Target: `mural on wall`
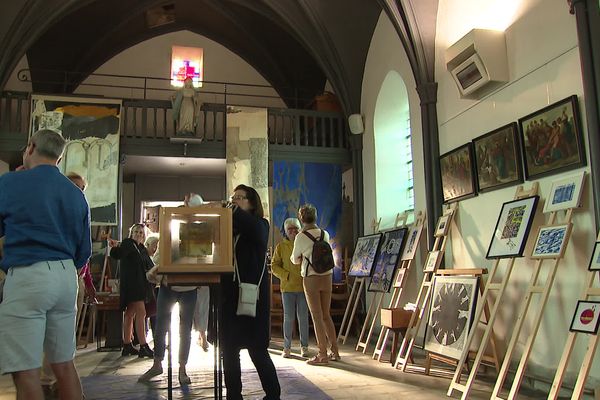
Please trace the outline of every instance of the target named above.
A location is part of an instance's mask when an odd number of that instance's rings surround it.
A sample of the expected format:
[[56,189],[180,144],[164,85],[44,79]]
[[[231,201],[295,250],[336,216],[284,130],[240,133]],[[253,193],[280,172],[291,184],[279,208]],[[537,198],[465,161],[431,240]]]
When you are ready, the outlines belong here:
[[328,232],[335,259],[334,282],[341,282],[342,253],[339,238],[341,234],[342,198],[342,170],[340,165],[321,163],[310,163],[279,161],[273,161],[273,192],[272,223],[274,231],[281,232],[274,238],[277,243],[283,235],[283,222],[290,217],[296,217],[300,205],[307,203],[315,205],[318,217],[317,224]]
[[227,122],[226,167],[227,195],[231,194],[236,186],[240,184],[248,185],[256,189],[262,201],[265,218],[269,219],[268,162],[267,110],[263,108],[243,107],[228,107]]
[[32,95],[30,134],[40,129],[49,129],[57,131],[68,141],[59,168],[64,175],[73,172],[84,177],[87,182],[86,197],[90,207],[92,225],[117,225],[118,184],[119,176],[119,137],[121,106],[121,100],[110,99]]

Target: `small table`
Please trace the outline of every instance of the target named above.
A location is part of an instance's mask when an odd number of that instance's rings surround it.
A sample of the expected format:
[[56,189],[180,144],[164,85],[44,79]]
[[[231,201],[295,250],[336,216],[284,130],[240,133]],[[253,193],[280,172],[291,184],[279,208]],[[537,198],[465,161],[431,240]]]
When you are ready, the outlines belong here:
[[407,310],[400,308],[381,308],[381,324],[389,329],[393,332],[393,338],[390,362],[394,365],[397,357],[399,338],[400,334],[405,335],[413,313],[413,311]]

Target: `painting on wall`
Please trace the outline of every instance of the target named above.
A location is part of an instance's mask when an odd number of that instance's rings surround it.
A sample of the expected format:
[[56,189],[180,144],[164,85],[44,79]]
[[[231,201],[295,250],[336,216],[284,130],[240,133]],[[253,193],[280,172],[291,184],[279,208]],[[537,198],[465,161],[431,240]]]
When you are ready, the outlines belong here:
[[420,239],[423,228],[423,225],[413,225],[410,229],[407,234],[407,238],[406,243],[401,259],[402,261],[407,260],[411,260],[414,258]]
[[578,332],[592,334],[597,334],[600,321],[600,302],[596,301],[589,301],[579,300],[571,323],[570,330],[572,332]]
[[550,225],[540,227],[538,233],[537,238],[532,253],[531,258],[549,258],[558,259],[562,257],[569,239],[572,227],[571,223],[566,224]]
[[460,359],[462,352],[467,350],[466,345],[469,332],[472,322],[477,300],[478,277],[444,276],[436,276],[434,283],[431,300],[431,305],[425,338],[425,350],[455,359]]
[[483,135],[473,140],[473,145],[475,154],[477,178],[477,187],[479,192],[495,190],[523,182],[523,178],[520,149],[518,138],[518,125],[514,122]]
[[523,253],[529,234],[539,199],[537,195],[504,203],[500,212],[487,253],[486,258],[491,259],[513,257],[521,257]]
[[472,143],[468,143],[440,156],[440,171],[444,203],[448,203],[457,201],[477,195],[476,194],[475,183],[474,160]]
[[550,193],[544,205],[544,213],[572,208],[580,207],[581,197],[585,175],[585,171],[581,171],[580,173],[554,181],[551,188]]
[[288,217],[297,218],[297,213],[300,206],[306,203],[312,203],[317,208],[317,225],[329,233],[335,261],[334,274],[333,278],[335,282],[340,282],[342,278],[342,248],[340,238],[344,232],[342,228],[342,209],[343,205],[342,192],[342,168],[339,164],[281,161],[273,161],[272,202],[272,228],[274,239],[274,243],[278,243],[284,235],[283,224]]
[[376,259],[382,234],[378,233],[358,238],[350,266],[348,275],[355,277],[369,277],[371,274],[375,259]]
[[373,272],[370,283],[368,287],[368,291],[375,292],[388,292],[393,282],[394,276],[400,257],[401,251],[403,247],[408,229],[406,227],[383,232],[382,242],[375,263]]
[[573,95],[557,102],[519,119],[521,146],[523,153],[525,175],[528,180],[535,179],[580,167],[586,165],[586,158],[579,114],[579,109],[577,96]]
[[84,177],[88,183],[85,195],[90,207],[92,225],[117,225],[118,221],[117,207],[118,201],[119,166],[119,145],[121,106],[121,101],[113,99],[37,95],[32,95],[30,130],[30,134],[41,129],[50,129],[58,132],[68,141],[59,168],[64,175],[73,172]]

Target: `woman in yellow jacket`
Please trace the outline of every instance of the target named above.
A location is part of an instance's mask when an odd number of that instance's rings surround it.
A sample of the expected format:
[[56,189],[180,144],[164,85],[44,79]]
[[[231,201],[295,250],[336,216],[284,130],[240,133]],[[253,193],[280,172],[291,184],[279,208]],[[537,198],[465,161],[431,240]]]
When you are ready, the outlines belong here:
[[295,238],[299,231],[300,227],[300,223],[298,219],[294,218],[287,218],[284,223],[284,229],[287,237],[276,246],[272,261],[272,271],[274,275],[280,279],[280,288],[282,295],[282,300],[284,315],[283,325],[284,337],[284,347],[282,353],[283,358],[289,358],[291,353],[291,346],[293,329],[296,313],[298,320],[302,357],[308,357],[308,339],[309,335],[308,314],[308,307],[303,287],[303,279],[300,273],[300,264],[293,264],[290,259],[292,252]]

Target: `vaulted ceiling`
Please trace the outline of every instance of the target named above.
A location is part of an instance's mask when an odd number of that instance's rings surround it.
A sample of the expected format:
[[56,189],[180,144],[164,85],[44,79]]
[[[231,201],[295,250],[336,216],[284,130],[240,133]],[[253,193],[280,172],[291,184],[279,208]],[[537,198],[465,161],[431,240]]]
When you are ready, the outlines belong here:
[[[331,83],[347,114],[360,111],[360,95],[365,63],[372,35],[382,10],[393,20],[408,52],[416,54],[411,62],[418,66],[419,55],[433,49],[431,32],[435,32],[436,0],[160,0],[28,0],[21,2],[3,1],[0,22],[0,88],[4,85],[10,73],[23,54],[27,55],[34,91],[52,93],[70,92],[90,73],[120,52],[142,41],[170,32],[188,30],[205,36],[223,45],[252,65],[277,91],[285,100],[296,95],[309,99],[322,91],[327,80]],[[155,27],[148,26],[145,13],[157,7],[165,7],[172,11],[174,19],[169,23]],[[71,77],[65,86],[63,74],[52,73],[48,70],[82,72]]]

